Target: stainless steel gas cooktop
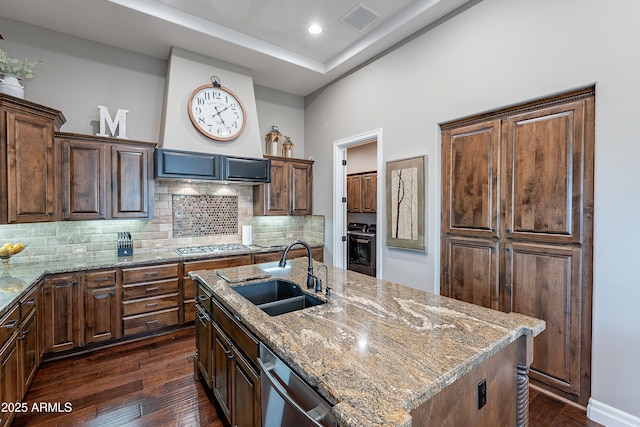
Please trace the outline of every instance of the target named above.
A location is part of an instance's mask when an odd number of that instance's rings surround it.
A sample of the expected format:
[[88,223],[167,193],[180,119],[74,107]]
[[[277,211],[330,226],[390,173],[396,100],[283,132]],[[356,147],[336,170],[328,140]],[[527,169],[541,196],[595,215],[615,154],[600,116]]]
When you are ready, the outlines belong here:
[[220,245],[198,246],[176,248],[177,252],[182,255],[200,254],[213,253],[215,252],[230,251],[249,250],[249,247],[241,244],[218,244]]

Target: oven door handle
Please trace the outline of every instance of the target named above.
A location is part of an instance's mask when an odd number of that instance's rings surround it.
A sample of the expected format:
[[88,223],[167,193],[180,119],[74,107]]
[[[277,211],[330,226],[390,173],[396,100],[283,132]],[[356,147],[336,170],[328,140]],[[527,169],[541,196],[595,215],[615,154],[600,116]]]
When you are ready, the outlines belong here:
[[358,243],[362,243],[366,244],[370,243],[370,239],[353,238],[351,239]]

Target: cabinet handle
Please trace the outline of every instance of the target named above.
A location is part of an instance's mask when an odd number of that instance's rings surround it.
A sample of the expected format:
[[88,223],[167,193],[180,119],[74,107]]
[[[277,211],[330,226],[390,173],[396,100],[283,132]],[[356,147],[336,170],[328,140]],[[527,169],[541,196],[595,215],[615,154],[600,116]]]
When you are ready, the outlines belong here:
[[14,319],[0,326],[2,328],[10,329],[14,327],[16,324],[17,322],[18,321]]
[[198,297],[200,301],[205,301],[209,298],[208,297],[207,295],[199,295],[199,297]]
[[95,282],[105,282],[110,279],[106,277],[102,278],[98,278],[92,280]]
[[147,302],[146,307],[153,307],[158,305],[158,303],[156,302],[152,303],[148,303]]
[[35,298],[33,298],[27,301],[26,302],[27,305],[31,305],[35,304]]
[[225,353],[225,354],[229,360],[232,360],[234,357],[231,351],[229,350],[227,350],[223,348],[223,350]]
[[158,320],[156,319],[154,320],[148,321],[147,320],[146,325],[150,325],[158,323]]
[[150,292],[157,291],[158,289],[158,287],[152,287],[150,288],[146,288],[146,292]]
[[151,272],[146,272],[146,276],[155,276],[159,274],[158,271],[155,271]]

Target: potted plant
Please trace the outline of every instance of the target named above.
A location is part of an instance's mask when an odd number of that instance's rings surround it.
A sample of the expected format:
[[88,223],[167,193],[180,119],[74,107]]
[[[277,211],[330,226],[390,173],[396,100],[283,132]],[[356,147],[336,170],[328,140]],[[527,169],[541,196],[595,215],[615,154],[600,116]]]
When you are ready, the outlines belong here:
[[24,88],[20,83],[23,79],[33,78],[33,68],[39,62],[31,62],[26,59],[23,61],[10,58],[7,53],[0,49],[0,93],[6,94],[20,98],[24,98]]

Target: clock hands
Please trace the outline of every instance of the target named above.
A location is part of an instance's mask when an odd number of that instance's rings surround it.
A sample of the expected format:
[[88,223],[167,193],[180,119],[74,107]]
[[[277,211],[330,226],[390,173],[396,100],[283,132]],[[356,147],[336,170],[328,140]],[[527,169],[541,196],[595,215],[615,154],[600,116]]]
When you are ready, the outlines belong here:
[[227,133],[224,134],[226,135],[231,132],[230,131],[229,128],[220,114],[229,108],[231,107],[231,105],[227,107],[218,112],[218,110],[217,106],[214,106],[214,108],[216,112],[212,117],[214,117],[217,115],[218,115],[222,124],[226,129],[227,127]]

